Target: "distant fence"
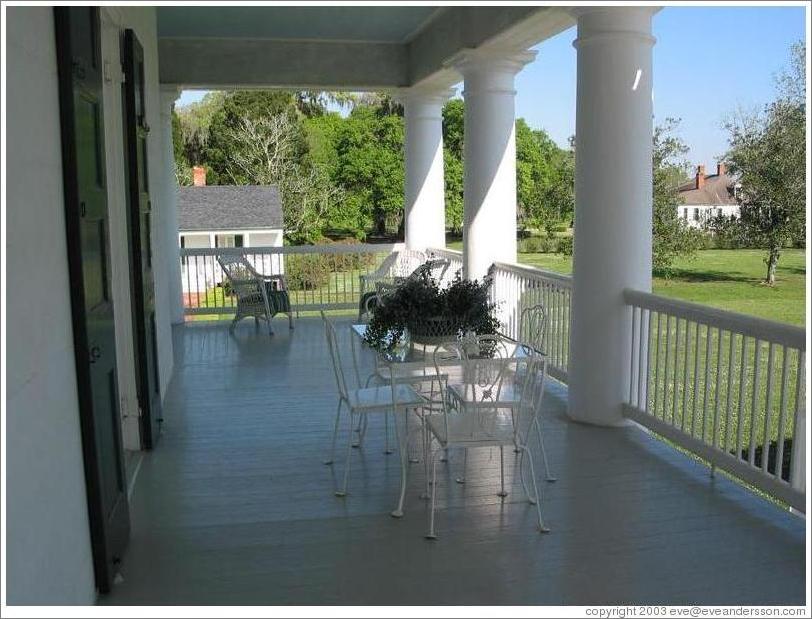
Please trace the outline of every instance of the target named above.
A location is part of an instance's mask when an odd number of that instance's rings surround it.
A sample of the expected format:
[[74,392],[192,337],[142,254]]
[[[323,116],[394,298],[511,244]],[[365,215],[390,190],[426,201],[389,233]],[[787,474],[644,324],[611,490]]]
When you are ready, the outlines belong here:
[[337,244],[302,246],[180,249],[182,283],[184,299],[184,313],[190,316],[201,315],[229,314],[234,312],[236,301],[229,291],[226,277],[216,258],[221,255],[242,255],[260,273],[266,275],[286,275],[293,311],[352,309],[357,308],[361,290],[361,276],[375,271],[389,254],[401,248],[401,244]]

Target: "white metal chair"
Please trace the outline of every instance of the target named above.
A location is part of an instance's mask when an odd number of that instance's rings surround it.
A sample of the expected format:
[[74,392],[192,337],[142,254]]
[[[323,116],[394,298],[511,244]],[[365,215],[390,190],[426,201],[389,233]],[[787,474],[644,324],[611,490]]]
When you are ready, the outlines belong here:
[[325,327],[325,334],[334,372],[339,399],[336,414],[329,458],[324,464],[332,465],[335,455],[335,448],[342,407],[346,406],[349,419],[345,469],[342,488],[334,493],[340,497],[346,496],[347,492],[353,442],[354,422],[356,415],[364,417],[364,422],[368,414],[388,414],[396,406],[403,409],[420,408],[425,400],[409,385],[400,383],[363,388],[349,389],[343,369],[335,326],[322,310],[321,314]]
[[367,299],[379,290],[378,284],[391,285],[395,284],[411,275],[417,268],[427,260],[427,256],[425,252],[414,250],[401,250],[388,255],[374,272],[359,277],[361,286],[358,318],[360,322],[367,307]]
[[[430,438],[437,441],[439,448],[431,453],[432,472],[431,499],[427,538],[435,540],[436,478],[437,455],[447,448],[461,447],[467,449],[486,447],[500,447],[501,485],[500,496],[506,496],[504,480],[504,446],[515,446],[520,452],[519,468],[522,487],[530,503],[536,506],[540,532],[547,532],[542,516],[532,455],[526,443],[527,432],[522,428],[532,423],[532,419],[537,413],[537,403],[543,395],[544,381],[546,374],[546,360],[543,355],[531,352],[525,361],[526,370],[515,378],[507,377],[509,365],[518,362],[508,356],[498,338],[491,336],[480,336],[481,357],[475,358],[465,354],[461,347],[455,351],[446,346],[441,347],[435,352],[438,368],[444,354],[462,354],[464,383],[457,385],[448,385],[444,393],[443,414],[427,417],[426,422]],[[534,495],[528,491],[523,469],[524,457],[528,458]]]
[[284,275],[265,276],[257,272],[243,255],[235,254],[222,254],[217,256],[217,261],[225,274],[237,302],[234,319],[229,327],[232,334],[237,323],[245,317],[253,317],[257,323],[259,319],[267,320],[269,334],[273,334],[271,320],[276,313],[284,313],[288,314],[289,328],[293,330],[293,319],[289,300],[286,293],[287,287]]
[[[515,349],[515,353],[527,356],[531,349],[538,353],[544,353],[546,345],[547,312],[541,303],[524,308],[521,312],[519,326],[519,344]],[[533,417],[532,425],[528,428],[528,432],[535,431],[545,470],[545,478],[547,482],[555,482],[556,478],[550,473],[549,464],[544,444],[541,428],[540,412]],[[519,366],[516,371],[520,372],[523,366]],[[541,400],[537,404],[541,406]]]

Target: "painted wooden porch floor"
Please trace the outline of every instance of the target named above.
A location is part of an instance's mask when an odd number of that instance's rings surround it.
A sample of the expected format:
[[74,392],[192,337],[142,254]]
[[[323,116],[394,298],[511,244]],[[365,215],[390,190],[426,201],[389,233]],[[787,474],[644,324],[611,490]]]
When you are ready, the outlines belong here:
[[[533,509],[525,502],[517,478],[504,502],[496,496],[499,482],[498,451],[482,450],[469,456],[468,483],[460,486],[453,481],[461,466],[461,453],[438,473],[438,542],[425,541],[426,504],[418,498],[423,480],[421,464],[412,465],[405,517],[399,521],[388,516],[396,500],[399,470],[397,455],[383,455],[382,419],[373,422],[363,451],[354,450],[349,496],[340,500],[331,493],[344,462],[332,468],[321,464],[328,446],[336,397],[320,319],[299,319],[293,333],[278,319],[272,339],[247,320],[230,337],[226,323],[175,327],[176,370],[165,404],[164,434],[158,447],[144,458],[131,501],[133,536],[121,569],[123,580],[101,604],[606,604],[645,603],[698,604],[802,604],[804,596],[804,521],[753,495],[720,476],[711,481],[706,469],[635,428],[605,429],[570,423],[564,417],[567,389],[553,382],[544,400],[545,438],[557,484],[542,483],[543,509],[552,533],[542,536],[535,531]],[[508,480],[513,480],[513,453],[508,461]]]

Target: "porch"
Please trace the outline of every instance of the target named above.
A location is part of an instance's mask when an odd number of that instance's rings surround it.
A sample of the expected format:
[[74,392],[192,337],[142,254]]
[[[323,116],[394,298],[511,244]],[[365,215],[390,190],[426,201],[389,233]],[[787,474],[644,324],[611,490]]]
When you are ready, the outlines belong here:
[[[174,328],[175,372],[166,397],[164,434],[155,451],[145,453],[131,499],[132,538],[121,568],[123,582],[101,601],[107,604],[679,604],[804,604],[804,521],[720,475],[710,478],[707,468],[636,427],[609,428],[580,424],[566,418],[568,388],[551,380],[543,405],[545,440],[557,483],[542,484],[542,506],[552,534],[541,536],[534,529],[534,510],[523,500],[511,457],[506,465],[511,494],[503,501],[496,495],[499,483],[498,455],[482,450],[469,456],[468,484],[453,483],[462,455],[453,453],[438,487],[438,542],[425,542],[426,504],[419,499],[423,466],[412,464],[404,519],[388,516],[397,496],[399,469],[396,455],[384,456],[382,422],[373,423],[363,451],[355,452],[349,497],[338,499],[332,493],[335,477],[344,469],[321,464],[330,438],[336,395],[320,319],[302,317],[289,332],[281,319],[272,338],[246,321],[230,336],[225,323],[189,323]],[[338,319],[344,346],[349,346],[348,319]]]

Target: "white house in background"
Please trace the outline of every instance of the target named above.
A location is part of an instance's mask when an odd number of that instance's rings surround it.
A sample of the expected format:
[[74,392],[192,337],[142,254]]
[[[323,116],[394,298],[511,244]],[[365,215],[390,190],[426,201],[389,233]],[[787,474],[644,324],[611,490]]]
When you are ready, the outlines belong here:
[[[206,170],[196,165],[193,170],[193,186],[179,187],[177,201],[179,246],[183,248],[198,249],[244,247],[281,247],[283,243],[283,217],[280,193],[275,185],[254,185],[239,186],[229,185],[207,186],[206,181]],[[202,293],[222,281],[222,273],[217,269],[207,268],[207,262],[191,257],[184,257],[181,262],[181,279],[184,301],[188,301],[188,293]],[[247,257],[260,272],[271,274],[284,273],[283,256],[265,254]]]
[[283,243],[283,217],[280,193],[275,185],[262,186],[256,185],[237,186],[227,185],[207,186],[204,167],[195,166],[194,171],[194,185],[178,188],[178,227],[180,248],[246,247],[281,247]]
[[710,218],[720,215],[730,216],[739,214],[740,208],[736,198],[741,186],[727,173],[725,163],[718,163],[716,175],[705,175],[705,165],[699,165],[694,179],[679,187],[679,194],[682,199],[681,203],[678,207],[678,215],[692,227],[699,228]]

